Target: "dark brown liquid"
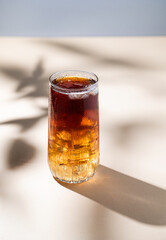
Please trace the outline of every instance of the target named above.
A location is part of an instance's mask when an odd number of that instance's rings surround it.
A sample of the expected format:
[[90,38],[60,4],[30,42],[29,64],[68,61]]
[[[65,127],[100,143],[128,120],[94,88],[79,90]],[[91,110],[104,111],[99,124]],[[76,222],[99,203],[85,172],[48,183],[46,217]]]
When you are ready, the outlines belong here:
[[[74,77],[67,77],[61,79],[55,80],[52,82],[55,87],[50,87],[49,131],[49,146],[48,150],[50,167],[54,176],[65,181],[74,182],[81,181],[93,175],[99,160],[99,154],[98,133],[99,129],[98,106],[98,94],[94,88],[88,92],[88,88],[92,86],[95,82],[89,79]],[[60,89],[56,89],[56,85]]]
[[52,81],[52,83],[59,87],[63,88],[64,89],[82,89],[86,87],[90,87],[89,86],[94,84],[96,82],[92,79],[88,79],[75,77],[70,78],[68,77],[64,77],[66,78],[62,78],[57,80],[56,79]]

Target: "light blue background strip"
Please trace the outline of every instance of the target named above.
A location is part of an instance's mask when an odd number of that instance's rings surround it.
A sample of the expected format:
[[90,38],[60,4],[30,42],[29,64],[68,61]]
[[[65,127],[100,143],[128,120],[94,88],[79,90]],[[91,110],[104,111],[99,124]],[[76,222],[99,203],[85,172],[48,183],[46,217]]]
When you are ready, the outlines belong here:
[[131,36],[166,35],[166,0],[89,0],[23,0],[0,0],[0,35],[3,36],[55,36]]

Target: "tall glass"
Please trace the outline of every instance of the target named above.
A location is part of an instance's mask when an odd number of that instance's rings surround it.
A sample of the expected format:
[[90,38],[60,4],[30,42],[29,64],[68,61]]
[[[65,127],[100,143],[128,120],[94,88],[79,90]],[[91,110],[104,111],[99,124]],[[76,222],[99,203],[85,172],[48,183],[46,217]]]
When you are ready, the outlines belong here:
[[49,80],[49,110],[48,133],[48,161],[50,169],[54,178],[69,183],[79,183],[87,180],[93,176],[99,163],[99,122],[98,99],[98,79],[95,74],[82,71],[65,71],[54,73]]

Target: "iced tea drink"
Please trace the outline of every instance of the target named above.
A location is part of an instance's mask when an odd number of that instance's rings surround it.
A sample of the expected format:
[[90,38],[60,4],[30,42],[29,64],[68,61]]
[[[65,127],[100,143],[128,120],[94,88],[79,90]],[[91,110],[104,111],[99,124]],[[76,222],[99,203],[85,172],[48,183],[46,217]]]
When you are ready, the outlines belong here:
[[48,160],[50,169],[54,177],[59,180],[70,183],[77,183],[85,181],[93,176],[99,163],[99,123],[98,100],[98,79],[95,74],[79,71],[64,71],[53,74],[50,78],[49,99],[49,113],[48,136]]

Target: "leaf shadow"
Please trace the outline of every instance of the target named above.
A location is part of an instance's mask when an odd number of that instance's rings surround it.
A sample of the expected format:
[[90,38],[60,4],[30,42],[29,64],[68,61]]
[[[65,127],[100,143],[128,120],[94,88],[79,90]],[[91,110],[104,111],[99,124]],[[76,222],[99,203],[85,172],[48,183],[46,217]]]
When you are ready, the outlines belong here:
[[130,59],[122,57],[116,57],[112,55],[108,57],[109,56],[103,55],[101,54],[96,51],[95,51],[88,49],[79,47],[76,45],[69,43],[71,42],[66,42],[59,40],[39,40],[38,42],[41,44],[46,46],[47,47],[55,49],[58,48],[62,50],[65,50],[66,53],[72,53],[72,54],[84,56],[90,59],[98,65],[102,65],[114,67],[134,68],[135,69],[149,69],[150,66],[146,66],[148,65],[144,63],[139,61],[135,61],[135,59]]
[[36,150],[34,146],[26,142],[25,140],[21,139],[17,139],[15,140],[14,140],[9,148],[9,153],[7,161],[7,164],[9,169],[13,169],[21,166],[31,161],[35,155],[36,154]]
[[[11,66],[1,66],[1,72],[8,77],[8,81],[14,81],[16,86],[15,90],[16,94],[16,98],[11,101],[19,101],[20,99],[24,99],[27,101],[33,101],[38,99],[43,98],[47,99],[48,95],[48,91],[47,87],[48,85],[46,79],[47,79],[44,75],[44,64],[42,60],[39,60],[33,70],[29,74],[25,68],[19,66],[15,67]],[[11,146],[9,146],[7,165],[8,165],[9,169],[14,169],[23,165],[31,160],[35,155],[36,151],[35,147],[31,145],[23,139],[20,134],[20,139],[15,139]],[[35,126],[41,120],[47,116],[47,111],[48,111],[47,107],[41,107],[36,104],[35,106],[41,112],[38,116],[30,117],[26,117],[15,119],[10,119],[0,123],[3,125],[10,124],[19,126],[19,133],[25,133]]]

